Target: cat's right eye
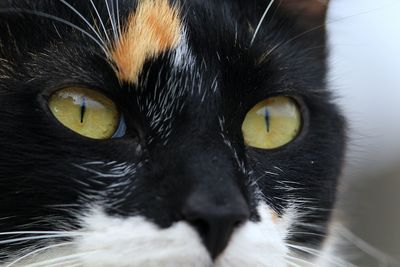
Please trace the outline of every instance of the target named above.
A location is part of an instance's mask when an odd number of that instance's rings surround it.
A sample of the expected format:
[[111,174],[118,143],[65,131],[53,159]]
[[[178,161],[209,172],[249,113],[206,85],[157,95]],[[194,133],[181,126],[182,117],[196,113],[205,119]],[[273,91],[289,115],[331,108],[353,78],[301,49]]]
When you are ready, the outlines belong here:
[[104,95],[94,90],[78,87],[71,87],[57,91],[51,95],[48,104],[51,111],[57,120],[66,127],[75,132],[81,135],[89,138],[103,140],[124,135],[125,131],[125,123],[114,102]]

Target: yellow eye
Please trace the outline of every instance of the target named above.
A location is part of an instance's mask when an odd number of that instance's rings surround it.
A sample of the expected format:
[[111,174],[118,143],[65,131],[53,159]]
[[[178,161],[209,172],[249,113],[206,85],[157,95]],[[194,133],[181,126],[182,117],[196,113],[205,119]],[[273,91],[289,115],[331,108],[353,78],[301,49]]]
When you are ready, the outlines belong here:
[[76,87],[72,87],[56,91],[50,98],[48,103],[49,107],[53,114],[64,126],[81,135],[87,137],[94,139],[107,139],[113,137],[117,130],[120,123],[120,115],[114,102],[102,94],[90,89]]
[[242,125],[242,129],[244,140],[247,146],[263,149],[273,149],[281,147],[289,143],[295,139],[301,130],[301,114],[297,103],[292,98],[281,96],[280,96],[267,99],[259,103],[248,112]]

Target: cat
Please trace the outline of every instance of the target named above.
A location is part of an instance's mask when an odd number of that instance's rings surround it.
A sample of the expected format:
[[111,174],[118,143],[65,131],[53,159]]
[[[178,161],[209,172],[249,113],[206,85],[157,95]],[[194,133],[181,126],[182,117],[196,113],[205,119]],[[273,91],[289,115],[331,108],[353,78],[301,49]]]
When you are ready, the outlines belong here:
[[2,0],[0,4],[0,257],[1,266],[211,267],[249,267],[314,266],[326,242],[346,145],[345,121],[326,85],[327,59],[325,20],[328,1],[312,0],[265,1],[261,0],[170,0]]

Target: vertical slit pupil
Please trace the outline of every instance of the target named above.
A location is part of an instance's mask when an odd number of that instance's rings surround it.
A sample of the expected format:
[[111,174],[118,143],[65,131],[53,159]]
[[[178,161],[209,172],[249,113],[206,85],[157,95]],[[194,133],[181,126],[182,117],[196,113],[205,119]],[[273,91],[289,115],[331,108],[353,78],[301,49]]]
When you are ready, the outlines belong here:
[[82,124],[83,123],[84,117],[86,110],[86,99],[87,98],[83,97],[81,107],[81,116],[80,120]]
[[266,109],[265,107],[265,119],[267,131],[269,134],[270,130],[270,114],[267,107]]

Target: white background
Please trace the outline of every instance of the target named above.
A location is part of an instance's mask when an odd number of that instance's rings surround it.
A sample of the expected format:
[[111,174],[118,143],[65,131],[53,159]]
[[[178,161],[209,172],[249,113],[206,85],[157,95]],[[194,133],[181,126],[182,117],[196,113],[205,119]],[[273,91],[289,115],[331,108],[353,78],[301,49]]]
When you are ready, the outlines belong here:
[[[400,0],[331,0],[331,4],[328,21],[331,54],[330,61],[331,71],[329,77],[330,85],[338,97],[339,102],[349,122],[349,133],[351,141],[346,170],[341,189],[340,202],[341,220],[357,235],[373,246],[396,259],[399,264],[387,264],[383,255],[369,247],[368,252],[355,261],[357,266],[366,267],[389,266],[400,266],[400,4]],[[374,254],[373,258],[366,254]]]
[[331,71],[330,78],[331,88],[336,91],[349,122],[351,141],[349,161],[353,169],[373,171],[383,166],[387,168],[388,164],[400,164],[400,0],[331,0],[330,14],[328,20],[328,26],[330,33],[331,57]]

